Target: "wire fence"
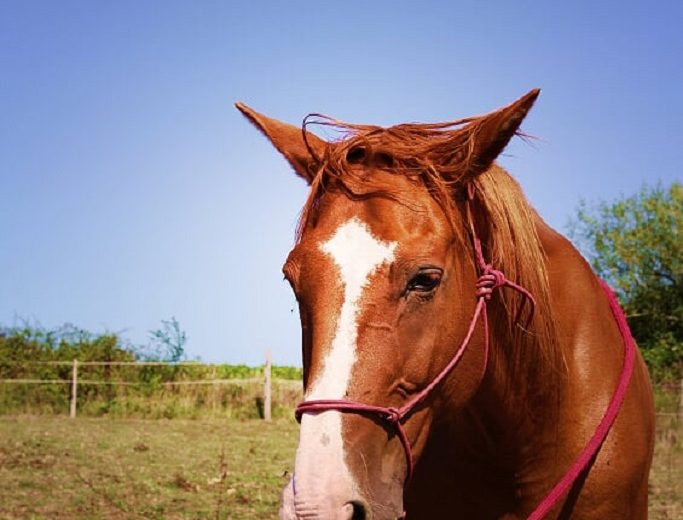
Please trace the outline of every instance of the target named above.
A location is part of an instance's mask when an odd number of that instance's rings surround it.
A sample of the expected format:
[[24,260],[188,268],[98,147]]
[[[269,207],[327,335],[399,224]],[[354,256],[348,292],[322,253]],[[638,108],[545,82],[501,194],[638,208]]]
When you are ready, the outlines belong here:
[[[200,411],[225,412],[230,416],[245,417],[257,416],[267,421],[272,420],[274,407],[279,411],[278,415],[288,414],[302,397],[302,382],[299,377],[291,378],[274,377],[270,352],[266,352],[265,365],[248,369],[253,374],[248,377],[235,377],[225,372],[231,365],[190,362],[116,361],[1,361],[1,367],[21,367],[22,371],[14,372],[14,377],[0,377],[0,413],[19,409],[25,411],[44,409],[47,401],[51,412],[68,409],[70,417],[76,417],[83,406],[88,415],[111,413],[169,417],[189,415],[194,416]],[[683,421],[683,379],[678,386],[670,383],[657,389],[657,417],[666,420]],[[30,372],[32,367],[59,369],[60,377],[16,377],[18,373]],[[68,397],[64,391],[43,393],[27,391],[12,394],[11,387],[30,387],[34,385],[60,387],[68,390]],[[110,389],[119,387],[130,389],[129,393],[117,391],[93,391],[97,387]],[[124,378],[120,371],[127,368],[135,369],[134,377]],[[96,374],[82,377],[89,368],[103,369]],[[146,407],[139,404],[141,398],[146,400]],[[195,391],[185,390],[193,387]]]
[[[113,413],[123,415],[162,417],[195,416],[199,413],[220,414],[242,418],[258,416],[267,421],[272,420],[274,409],[278,416],[295,405],[302,396],[302,382],[300,377],[292,378],[292,370],[286,370],[288,378],[274,377],[270,352],[266,352],[266,361],[262,367],[249,367],[191,362],[109,361],[4,361],[0,362],[0,412],[49,411],[56,413],[67,410],[72,418],[83,412],[87,415]],[[230,374],[236,368],[251,373],[246,377],[235,377]],[[29,375],[36,372],[43,374]]]

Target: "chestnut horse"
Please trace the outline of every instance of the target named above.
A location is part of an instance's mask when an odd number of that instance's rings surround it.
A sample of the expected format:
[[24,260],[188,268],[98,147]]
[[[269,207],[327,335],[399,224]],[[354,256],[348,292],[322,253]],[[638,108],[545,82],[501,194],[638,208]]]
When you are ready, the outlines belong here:
[[311,117],[299,128],[268,118],[238,102],[237,107],[276,147],[311,188],[299,225],[296,243],[283,268],[299,303],[302,332],[305,400],[296,412],[302,424],[293,477],[284,491],[280,515],[282,519],[467,519],[528,518],[630,519],[647,517],[648,476],[653,450],[654,413],[650,379],[615,302],[574,247],[540,218],[527,202],[517,182],[494,161],[515,134],[539,93],[535,89],[509,106],[486,115],[440,124],[405,124],[388,127],[346,124],[317,114],[316,121],[342,131],[341,138],[327,142],[306,129]]

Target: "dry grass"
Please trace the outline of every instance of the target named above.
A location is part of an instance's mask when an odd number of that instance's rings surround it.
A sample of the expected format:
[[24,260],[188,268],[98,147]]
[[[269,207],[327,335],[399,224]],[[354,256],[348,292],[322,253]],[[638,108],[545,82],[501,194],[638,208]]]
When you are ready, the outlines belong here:
[[666,414],[662,413],[657,416],[657,438],[655,448],[655,454],[650,482],[650,518],[654,520],[678,520],[683,519],[683,423],[675,413]]
[[[296,443],[298,426],[292,421],[282,420],[269,424],[256,420],[158,420],[81,418],[74,420],[52,416],[0,416],[0,519],[170,519],[201,518],[245,520],[276,518],[280,491],[291,468]],[[661,415],[652,480],[650,518],[656,520],[683,519],[683,437],[680,423],[674,415]]]
[[280,492],[292,463],[297,436],[297,425],[292,421],[280,421],[269,424],[262,421],[212,421],[108,419],[79,418],[75,420],[48,416],[3,416],[0,422],[0,519],[176,519],[187,518],[270,519],[276,516]]

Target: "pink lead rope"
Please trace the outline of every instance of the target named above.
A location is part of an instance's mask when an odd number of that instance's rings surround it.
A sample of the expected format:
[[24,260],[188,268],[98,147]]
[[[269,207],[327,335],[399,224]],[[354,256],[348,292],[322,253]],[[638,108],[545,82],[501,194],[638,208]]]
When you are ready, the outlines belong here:
[[[295,410],[295,417],[300,423],[303,413],[318,413],[330,410],[374,415],[380,418],[396,431],[405,452],[407,468],[406,488],[410,482],[414,472],[414,460],[409,439],[404,428],[404,421],[453,370],[461,360],[470,342],[479,318],[483,320],[485,358],[488,357],[488,335],[487,304],[494,290],[500,287],[508,287],[521,293],[532,306],[532,314],[536,304],[532,295],[524,288],[506,279],[503,273],[485,262],[480,241],[474,227],[470,207],[470,201],[473,197],[473,190],[468,188],[467,213],[468,221],[480,274],[476,284],[477,303],[467,332],[461,344],[451,360],[431,382],[404,405],[398,408],[372,405],[346,400],[313,400],[301,402]],[[631,335],[624,315],[614,295],[605,283],[601,281],[624,341],[625,355],[624,364],[618,385],[605,414],[591,439],[567,472],[531,514],[527,520],[540,520],[552,509],[597,453],[614,421],[624,399],[634,364],[635,343]]]
[[624,343],[624,358],[622,370],[617,386],[606,410],[592,437],[571,466],[560,480],[530,515],[527,520],[541,520],[558,502],[563,495],[574,483],[582,472],[590,465],[603,443],[617,416],[627,392],[635,361],[636,345],[629,328],[626,318],[614,293],[603,280],[599,280],[602,288],[605,293]]

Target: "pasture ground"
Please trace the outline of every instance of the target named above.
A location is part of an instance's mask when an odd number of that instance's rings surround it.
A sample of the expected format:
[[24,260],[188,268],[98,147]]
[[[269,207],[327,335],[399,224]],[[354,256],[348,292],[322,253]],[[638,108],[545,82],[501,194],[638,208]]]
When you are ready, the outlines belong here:
[[0,416],[0,516],[3,520],[18,519],[200,519],[271,519],[276,517],[280,491],[287,479],[296,446],[298,425],[292,421],[277,421],[270,424],[260,421],[94,419],[88,418],[69,419],[55,416]]
[[[281,489],[288,477],[297,440],[297,425],[292,421],[281,420],[268,424],[258,420],[155,420],[92,418],[70,419],[56,416],[0,416],[0,519],[171,519],[202,518],[246,520],[275,518]],[[660,427],[652,476],[650,518],[656,520],[683,518],[683,435],[681,424],[675,416],[665,416]]]

